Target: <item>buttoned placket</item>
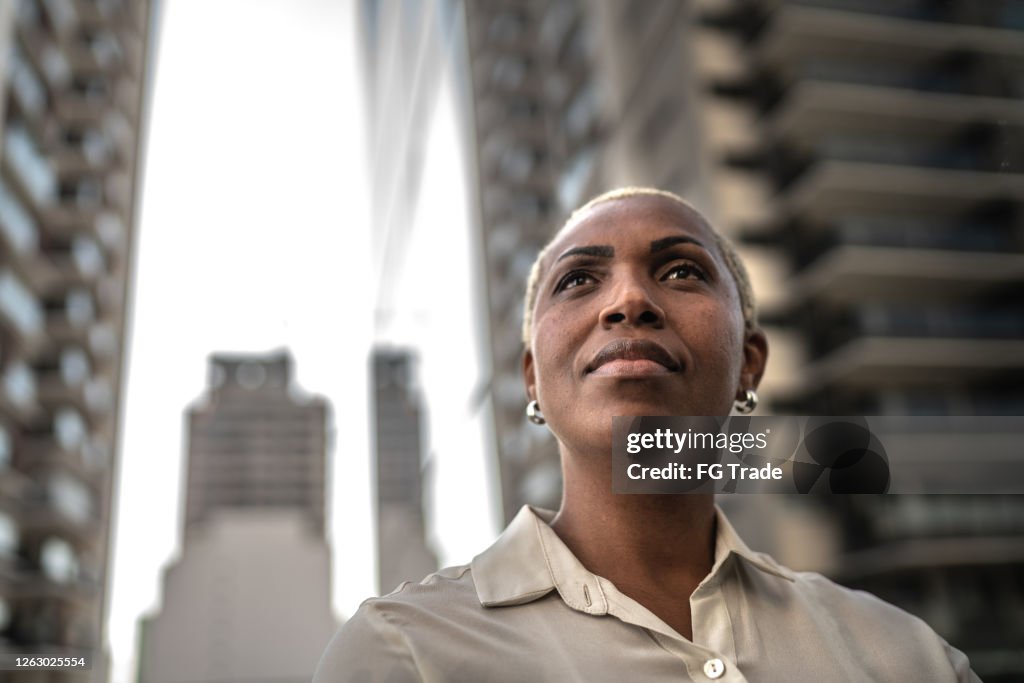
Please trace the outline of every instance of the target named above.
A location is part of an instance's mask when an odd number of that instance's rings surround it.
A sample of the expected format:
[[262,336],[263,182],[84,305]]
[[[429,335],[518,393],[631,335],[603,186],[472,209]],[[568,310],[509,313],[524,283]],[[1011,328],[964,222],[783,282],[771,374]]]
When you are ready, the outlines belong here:
[[692,681],[718,681],[724,683],[747,683],[736,664],[735,644],[726,603],[721,590],[722,577],[733,569],[734,555],[730,552],[698,586],[690,600],[694,634],[693,641],[686,639],[652,612],[618,590],[610,581],[586,571],[575,559],[567,566],[562,563],[566,558],[549,551],[543,533],[538,526],[538,537],[552,581],[562,600],[571,608],[595,616],[611,615],[626,623],[643,628],[661,648],[682,660]]
[[685,638],[646,608],[617,590],[609,581],[598,578],[608,602],[608,614],[628,623],[645,629],[654,641],[665,651],[679,658],[685,664],[689,677],[694,681],[718,681],[724,683],[745,683],[746,679],[736,664],[736,649],[730,620],[721,584],[725,572],[731,571],[731,556],[701,583],[690,600],[694,636],[692,641]]

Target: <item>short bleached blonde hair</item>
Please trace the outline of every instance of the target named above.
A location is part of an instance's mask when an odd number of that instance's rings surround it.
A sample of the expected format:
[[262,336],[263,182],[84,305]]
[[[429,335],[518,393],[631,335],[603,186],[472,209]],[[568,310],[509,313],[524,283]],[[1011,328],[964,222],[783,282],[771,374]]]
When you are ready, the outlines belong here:
[[[522,328],[522,341],[528,347],[532,333],[533,310],[537,300],[542,264],[552,245],[566,230],[575,225],[579,218],[596,206],[611,201],[640,196],[662,197],[682,205],[703,219],[703,215],[688,201],[671,192],[649,187],[621,187],[596,196],[574,211],[548,243],[539,253],[531,268],[524,298]],[[748,273],[732,242],[715,230],[708,220],[704,219],[714,239],[715,245],[722,257],[734,281],[738,293],[745,329],[751,330],[757,327],[757,315],[756,304]]]

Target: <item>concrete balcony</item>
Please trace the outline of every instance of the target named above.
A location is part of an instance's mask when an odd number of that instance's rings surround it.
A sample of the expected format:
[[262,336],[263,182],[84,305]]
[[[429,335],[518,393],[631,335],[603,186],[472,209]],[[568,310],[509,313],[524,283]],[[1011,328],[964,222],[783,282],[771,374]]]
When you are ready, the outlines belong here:
[[102,272],[86,272],[76,261],[71,251],[41,251],[29,265],[29,281],[34,291],[45,297],[66,291],[72,288],[83,288],[96,292],[103,275]]
[[98,218],[102,210],[65,205],[50,205],[39,210],[41,231],[49,237],[57,241],[68,241],[77,235],[96,236],[96,227]]
[[46,317],[46,337],[52,344],[64,344],[69,343],[88,344],[90,330],[95,320],[94,314],[80,317],[70,313],[65,307],[60,309],[48,311]]
[[113,21],[117,20],[116,13],[111,10],[108,4],[91,0],[66,0],[67,4],[71,5],[75,13],[79,25],[85,27],[92,28],[109,25]]
[[69,124],[86,124],[97,125],[101,123],[104,116],[111,108],[111,96],[103,93],[86,93],[63,90],[53,98],[53,110],[60,121]]
[[84,454],[86,446],[81,446],[69,450],[62,447],[51,434],[39,434],[25,437],[23,443],[25,454],[25,471],[36,476],[45,476],[52,473],[66,473],[81,481],[88,482],[94,486],[98,486],[103,478],[109,474],[109,469],[92,463]]
[[76,518],[61,510],[52,499],[45,497],[30,497],[22,503],[16,517],[19,529],[26,535],[53,535],[71,540],[78,539],[86,541],[95,537],[102,525],[95,516]]
[[1024,372],[1024,340],[867,337],[862,337],[847,343],[808,367],[805,379],[795,391],[800,394],[836,387],[873,390],[883,388],[940,387],[952,384],[1003,377],[1010,371]]
[[20,27],[18,32],[23,48],[23,54],[50,93],[51,97],[68,86],[71,76],[71,69],[52,34],[38,25],[28,27]]
[[873,548],[844,554],[841,566],[835,567],[837,576],[843,581],[855,581],[881,574],[896,574],[931,569],[937,567],[963,567],[968,568],[987,565],[1000,566],[1009,563],[1024,563],[1024,538],[1008,536],[983,537],[968,537],[924,538],[890,542]]
[[[44,600],[59,600],[76,609],[88,609],[101,596],[100,587],[97,581],[82,578],[66,582],[53,581],[33,568],[23,565],[17,576],[17,591],[14,595],[16,603],[33,602]],[[55,656],[69,656],[69,648],[41,645],[33,645],[33,652],[40,653],[52,648]]]
[[784,5],[775,10],[755,50],[761,63],[788,71],[801,62],[816,58],[835,58],[854,61],[867,59],[902,66],[928,66],[936,59],[955,52],[973,52],[999,61],[1004,67],[1018,71],[1024,67],[1024,42],[1021,32],[980,26],[918,21],[894,17],[794,5]]
[[804,218],[805,222],[824,224],[837,215],[849,212],[939,214],[952,215],[966,212],[983,202],[1002,200],[1024,202],[1024,174],[965,171],[845,161],[823,161],[814,165],[789,187],[780,199],[780,212],[783,218]]
[[124,62],[120,50],[120,46],[109,33],[102,47],[84,42],[77,35],[61,36],[58,40],[58,44],[71,70],[75,74],[110,76],[114,76]]
[[841,304],[871,301],[911,301],[938,300],[949,302],[970,299],[986,292],[1024,283],[1024,254],[842,245],[827,252],[794,278],[776,309],[791,308],[812,299]]
[[48,155],[58,177],[77,177],[85,175],[100,175],[106,172],[113,163],[114,150],[111,144],[107,143],[88,149],[81,145],[63,144],[54,152]]
[[55,410],[62,406],[70,405],[77,409],[87,419],[91,414],[91,408],[86,396],[86,381],[69,383],[63,378],[58,370],[51,370],[38,372],[38,394],[39,402],[48,410]]
[[984,121],[996,123],[1003,127],[1024,128],[1024,101],[1020,100],[924,92],[893,88],[816,80],[803,80],[792,86],[781,104],[766,123],[766,130],[772,138],[814,143],[826,136],[840,134],[904,135],[920,140],[945,141],[969,125]]

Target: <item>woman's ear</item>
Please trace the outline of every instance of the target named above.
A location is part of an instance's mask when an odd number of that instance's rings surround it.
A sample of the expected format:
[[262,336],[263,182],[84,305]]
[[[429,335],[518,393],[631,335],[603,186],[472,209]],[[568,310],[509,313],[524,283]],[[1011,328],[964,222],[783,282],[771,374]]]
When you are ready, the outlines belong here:
[[536,400],[536,378],[534,370],[534,361],[532,353],[530,349],[526,348],[523,353],[522,369],[525,388],[528,400]]
[[765,370],[768,353],[768,345],[766,336],[760,328],[755,328],[745,333],[744,348],[744,360],[741,372],[741,389],[757,389]]

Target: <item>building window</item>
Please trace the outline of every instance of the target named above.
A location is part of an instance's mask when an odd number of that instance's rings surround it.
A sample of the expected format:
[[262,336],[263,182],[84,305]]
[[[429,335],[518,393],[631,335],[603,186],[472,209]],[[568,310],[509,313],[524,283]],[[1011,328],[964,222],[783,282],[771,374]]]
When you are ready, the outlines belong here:
[[521,85],[526,75],[528,64],[523,58],[510,56],[503,56],[497,60],[493,67],[491,79],[494,84],[506,90],[513,90]]
[[17,525],[14,521],[7,513],[0,511],[0,557],[14,557],[17,553],[19,542],[19,533]]
[[61,583],[68,583],[74,581],[78,574],[78,561],[72,548],[66,541],[55,537],[50,537],[43,543],[40,555],[40,564],[45,575],[51,580]]
[[84,421],[80,414],[74,408],[66,407],[60,409],[54,417],[53,428],[56,439],[62,448],[69,451],[82,444],[87,435],[87,429]]
[[568,211],[579,204],[592,172],[595,155],[592,147],[587,147],[576,154],[561,177],[558,184],[558,197],[563,210]]
[[46,102],[46,89],[30,64],[24,57],[15,44],[9,56],[12,88],[22,108],[27,112],[37,114],[41,112]]
[[12,457],[12,448],[9,434],[3,426],[0,426],[0,470],[6,469],[10,466]]
[[52,44],[47,44],[42,53],[42,69],[47,79],[57,88],[63,88],[68,82],[72,75],[71,69],[61,50]]
[[82,275],[90,278],[98,275],[105,270],[105,260],[102,250],[95,241],[86,237],[75,237],[71,246],[72,258],[77,268]]
[[92,498],[87,488],[80,482],[65,474],[56,474],[48,481],[48,489],[49,497],[55,508],[68,517],[80,523],[87,522],[92,512]]
[[33,335],[41,330],[43,323],[43,313],[40,304],[29,290],[11,271],[4,269],[0,271],[0,310],[18,329],[22,334]]
[[0,228],[3,232],[7,242],[16,252],[23,255],[35,250],[38,245],[39,236],[37,227],[32,217],[17,198],[10,190],[2,180],[0,180]]
[[74,289],[69,292],[65,301],[66,313],[69,320],[75,327],[84,327],[91,323],[95,317],[95,309],[92,297],[88,291],[83,289]]
[[35,376],[29,367],[24,362],[14,362],[9,365],[3,375],[3,387],[5,395],[10,402],[24,409],[29,407],[34,403],[36,396]]
[[18,172],[24,185],[37,203],[46,204],[52,200],[56,191],[57,183],[55,174],[49,162],[39,151],[30,133],[20,122],[12,122],[7,126],[5,154],[8,161]]
[[78,21],[77,14],[73,5],[69,0],[43,0],[43,4],[49,15],[52,23],[57,32],[62,34],[66,33],[72,29]]
[[239,385],[248,390],[255,390],[261,387],[266,379],[266,370],[262,364],[245,362],[237,366],[235,373],[235,379]]
[[81,348],[75,347],[68,347],[61,352],[60,361],[60,371],[62,379],[67,386],[78,386],[84,383],[90,374],[90,364],[87,355]]

